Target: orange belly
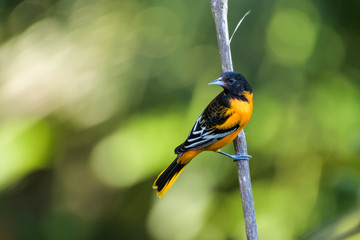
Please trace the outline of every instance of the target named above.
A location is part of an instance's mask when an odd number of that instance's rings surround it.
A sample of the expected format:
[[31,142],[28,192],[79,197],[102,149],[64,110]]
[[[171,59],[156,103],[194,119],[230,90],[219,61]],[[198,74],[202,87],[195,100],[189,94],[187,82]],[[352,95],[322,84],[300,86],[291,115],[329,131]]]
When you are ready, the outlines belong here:
[[226,136],[220,140],[208,146],[204,147],[204,150],[211,151],[218,151],[220,149],[224,147],[230,143],[234,140],[241,130],[240,128],[234,132]]

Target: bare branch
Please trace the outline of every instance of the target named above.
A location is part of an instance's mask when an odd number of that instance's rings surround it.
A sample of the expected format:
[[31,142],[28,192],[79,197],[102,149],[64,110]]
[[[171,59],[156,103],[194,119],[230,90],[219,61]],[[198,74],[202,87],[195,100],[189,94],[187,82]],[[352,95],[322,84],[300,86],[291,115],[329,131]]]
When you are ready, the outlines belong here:
[[230,47],[229,40],[228,27],[227,18],[228,4],[227,0],[211,0],[211,7],[216,27],[218,44],[221,59],[223,72],[232,71],[233,71],[233,68]]
[[[237,161],[238,174],[243,210],[247,239],[250,240],[258,240],[257,226],[256,222],[250,175],[249,162],[245,160],[246,161]],[[216,27],[218,44],[222,65],[222,69],[224,72],[229,71],[233,71],[229,37],[227,20],[228,0],[211,0],[211,7]],[[234,141],[234,145],[236,153],[247,154],[247,146],[244,131],[242,130]],[[236,30],[244,18],[248,13],[242,18],[235,30]]]

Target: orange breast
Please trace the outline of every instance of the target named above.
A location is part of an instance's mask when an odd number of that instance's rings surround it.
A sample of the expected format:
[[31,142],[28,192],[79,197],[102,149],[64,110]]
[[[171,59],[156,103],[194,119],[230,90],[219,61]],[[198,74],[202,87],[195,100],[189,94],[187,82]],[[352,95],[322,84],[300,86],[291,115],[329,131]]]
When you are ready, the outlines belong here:
[[236,99],[232,99],[230,100],[231,106],[230,110],[228,112],[232,114],[232,116],[231,116],[234,120],[237,119],[241,129],[244,128],[250,119],[253,111],[253,94],[251,93],[246,93],[244,94],[248,101],[249,102],[244,101],[240,101]]
[[230,102],[231,106],[225,115],[230,115],[226,122],[217,127],[220,129],[229,129],[237,125],[241,126],[234,132],[226,136],[220,140],[208,146],[203,150],[215,151],[225,146],[234,140],[241,130],[243,129],[250,119],[253,111],[253,93],[246,93],[244,94],[248,101],[241,101],[237,99],[231,99]]

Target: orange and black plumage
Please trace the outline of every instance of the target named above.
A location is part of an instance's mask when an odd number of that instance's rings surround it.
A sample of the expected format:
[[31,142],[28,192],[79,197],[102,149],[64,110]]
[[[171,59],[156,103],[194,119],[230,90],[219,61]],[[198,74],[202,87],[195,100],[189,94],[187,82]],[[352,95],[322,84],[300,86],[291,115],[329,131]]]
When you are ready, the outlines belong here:
[[246,155],[232,155],[222,152],[220,149],[232,142],[249,121],[251,117],[253,109],[253,95],[251,87],[243,75],[235,72],[225,72],[217,79],[209,84],[222,86],[224,90],[211,101],[197,120],[184,143],[175,148],[176,159],[162,172],[158,176],[152,187],[157,190],[157,194],[161,199],[177,178],[184,168],[195,156],[204,151],[214,151],[230,157],[234,160],[247,160],[252,156]]

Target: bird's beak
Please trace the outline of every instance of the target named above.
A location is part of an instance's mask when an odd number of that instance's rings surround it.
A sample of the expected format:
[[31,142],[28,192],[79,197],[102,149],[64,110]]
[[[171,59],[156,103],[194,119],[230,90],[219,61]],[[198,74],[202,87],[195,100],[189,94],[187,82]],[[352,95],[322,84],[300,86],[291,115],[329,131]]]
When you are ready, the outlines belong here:
[[210,85],[218,85],[224,87],[224,82],[223,82],[221,77],[207,84]]

